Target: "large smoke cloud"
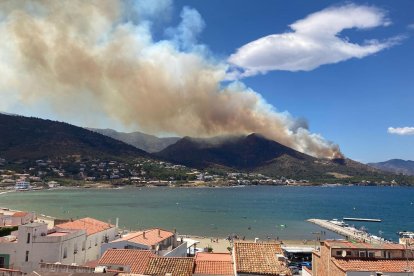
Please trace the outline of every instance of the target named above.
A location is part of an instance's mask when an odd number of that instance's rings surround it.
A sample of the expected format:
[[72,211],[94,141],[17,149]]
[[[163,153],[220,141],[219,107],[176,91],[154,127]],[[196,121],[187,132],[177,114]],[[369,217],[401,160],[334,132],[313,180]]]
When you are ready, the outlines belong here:
[[331,158],[340,155],[338,147],[323,139],[320,135],[308,132],[306,124],[294,119],[287,113],[279,113],[257,93],[238,82],[224,82],[228,65],[224,62],[216,61],[202,45],[197,44],[197,34],[204,28],[204,22],[196,10],[187,7],[181,12],[182,21],[177,27],[166,30],[167,40],[154,41],[151,30],[153,16],[171,7],[169,1],[128,2],[136,7],[135,13],[125,2],[99,0],[93,1],[72,0],[68,1],[14,1],[3,1],[0,5],[0,75],[0,96],[4,101],[0,108],[10,106],[12,101],[21,101],[27,106],[49,106],[65,117],[82,115],[91,117],[102,114],[127,126],[137,128],[153,134],[168,133],[201,137],[228,134],[241,134],[257,132],[286,145],[315,156]]

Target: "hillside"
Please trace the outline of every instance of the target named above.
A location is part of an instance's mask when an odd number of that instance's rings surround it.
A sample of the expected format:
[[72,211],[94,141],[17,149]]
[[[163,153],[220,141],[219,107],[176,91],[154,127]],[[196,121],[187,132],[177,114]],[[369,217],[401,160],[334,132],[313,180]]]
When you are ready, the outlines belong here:
[[200,139],[185,137],[176,143],[157,153],[156,155],[169,161],[197,168],[216,168],[261,173],[270,176],[280,176],[317,180],[327,180],[361,178],[382,178],[387,176],[376,169],[349,159],[330,160],[322,159],[318,159],[297,151],[257,134],[251,134],[246,136],[223,137],[219,137],[207,139]]
[[176,142],[181,138],[177,137],[164,137],[160,138],[154,135],[150,135],[140,132],[134,132],[130,133],[120,132],[110,129],[96,129],[90,128],[88,129],[112,138],[123,142],[131,145],[135,147],[151,153],[153,152],[157,152],[162,150],[168,146]]
[[66,123],[29,117],[0,114],[0,157],[4,158],[10,161],[23,160],[30,160],[65,157],[69,155],[80,155],[90,157],[102,157],[119,159],[122,158],[149,156],[146,152],[124,143],[100,134],[78,127]]
[[414,161],[408,160],[396,159],[392,159],[384,162],[372,163],[367,164],[369,165],[376,168],[381,170],[399,174],[408,175],[414,175]]

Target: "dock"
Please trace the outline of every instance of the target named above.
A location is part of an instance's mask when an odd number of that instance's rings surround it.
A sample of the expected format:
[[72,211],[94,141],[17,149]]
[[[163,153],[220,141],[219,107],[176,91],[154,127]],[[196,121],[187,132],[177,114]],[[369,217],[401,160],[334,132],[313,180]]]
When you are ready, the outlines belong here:
[[346,227],[333,223],[328,220],[318,219],[308,219],[307,221],[333,232],[345,237],[346,239],[350,240],[354,240],[371,243],[376,244],[384,243],[384,241],[376,238],[374,238],[367,233],[351,227]]
[[343,218],[344,221],[356,221],[371,222],[382,222],[382,220],[381,219],[377,219],[361,218]]

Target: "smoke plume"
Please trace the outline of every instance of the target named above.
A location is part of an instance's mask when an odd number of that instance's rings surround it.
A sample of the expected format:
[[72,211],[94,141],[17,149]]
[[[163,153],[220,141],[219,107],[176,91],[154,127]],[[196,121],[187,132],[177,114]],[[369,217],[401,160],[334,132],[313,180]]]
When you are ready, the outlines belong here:
[[333,158],[341,156],[338,147],[317,134],[310,133],[305,123],[294,119],[287,113],[280,113],[257,93],[240,82],[225,82],[228,64],[213,58],[206,46],[197,43],[197,36],[205,25],[198,11],[187,7],[182,10],[180,25],[165,30],[166,39],[154,41],[151,28],[156,24],[157,14],[171,8],[170,1],[133,1],[97,0],[87,1],[77,0],[65,1],[43,0],[36,1],[12,0],[0,2],[0,72],[0,95],[3,102],[0,106],[9,110],[14,101],[29,106],[48,106],[64,117],[77,116],[93,117],[99,114],[120,122],[126,126],[154,134],[169,133],[199,137],[257,132],[300,151],[319,157]]

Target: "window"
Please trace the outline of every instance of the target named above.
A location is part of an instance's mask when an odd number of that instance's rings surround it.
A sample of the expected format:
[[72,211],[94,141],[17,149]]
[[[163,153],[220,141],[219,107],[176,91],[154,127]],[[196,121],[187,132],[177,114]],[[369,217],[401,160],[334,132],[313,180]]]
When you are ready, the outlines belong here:
[[25,258],[25,262],[28,262],[29,258],[29,251],[26,251]]
[[67,247],[65,247],[64,250],[63,255],[63,259],[67,258]]
[[76,242],[74,245],[74,254],[77,254],[78,250],[78,246]]
[[0,268],[5,268],[5,257],[0,257]]
[[365,258],[366,256],[366,252],[364,251],[359,251],[359,257]]
[[349,256],[353,255],[352,254],[352,252],[350,251],[346,251],[346,255]]
[[342,251],[338,250],[337,249],[336,254],[337,256],[341,256],[342,255]]
[[368,257],[371,258],[375,258],[375,252],[373,251],[368,251]]
[[98,242],[98,238],[96,236],[95,238],[95,246],[97,246]]
[[83,241],[82,244],[82,251],[84,251],[86,247],[86,241]]
[[27,241],[28,245],[30,242],[31,234],[29,233],[27,233]]

